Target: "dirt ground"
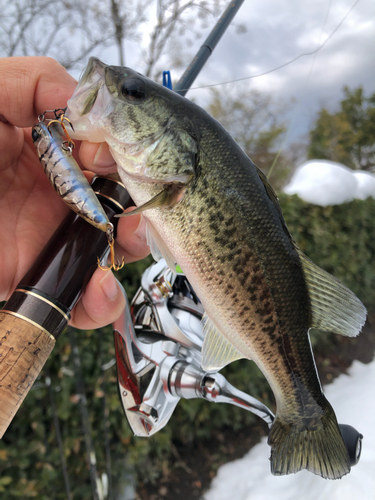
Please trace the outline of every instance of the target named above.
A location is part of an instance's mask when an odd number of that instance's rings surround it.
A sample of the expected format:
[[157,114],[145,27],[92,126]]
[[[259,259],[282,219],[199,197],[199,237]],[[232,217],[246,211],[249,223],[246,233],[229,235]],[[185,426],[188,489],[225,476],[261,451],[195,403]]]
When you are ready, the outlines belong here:
[[[208,488],[219,466],[227,462],[243,457],[249,449],[260,441],[261,437],[268,434],[268,427],[260,418],[257,424],[248,428],[244,428],[239,432],[234,432],[230,427],[216,433],[210,441],[205,441],[203,446],[199,444],[194,448],[176,447],[174,452],[176,459],[173,470],[162,477],[154,485],[148,484],[139,484],[137,491],[137,500],[190,500],[199,499]],[[354,360],[358,360],[364,363],[369,363],[373,360],[375,349],[375,317],[372,317],[366,324],[360,335],[356,338],[349,338],[337,335],[332,338],[332,342],[323,345],[318,349],[313,350],[320,378],[323,385],[331,382],[341,374],[346,372]]]

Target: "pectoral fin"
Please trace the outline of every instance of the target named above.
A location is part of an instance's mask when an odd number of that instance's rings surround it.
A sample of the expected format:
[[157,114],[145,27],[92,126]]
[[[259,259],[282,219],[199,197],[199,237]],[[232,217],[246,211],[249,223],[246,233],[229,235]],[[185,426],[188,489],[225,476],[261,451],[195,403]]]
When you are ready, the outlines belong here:
[[204,370],[210,372],[217,371],[228,364],[244,357],[231,342],[226,339],[219,331],[207,315],[205,313],[202,320],[204,327],[204,341],[202,351],[203,358],[201,365]]
[[145,211],[151,209],[162,207],[172,206],[181,198],[181,194],[182,188],[178,189],[169,186],[163,190],[144,204],[129,212],[115,215],[115,217],[125,217],[137,214]]

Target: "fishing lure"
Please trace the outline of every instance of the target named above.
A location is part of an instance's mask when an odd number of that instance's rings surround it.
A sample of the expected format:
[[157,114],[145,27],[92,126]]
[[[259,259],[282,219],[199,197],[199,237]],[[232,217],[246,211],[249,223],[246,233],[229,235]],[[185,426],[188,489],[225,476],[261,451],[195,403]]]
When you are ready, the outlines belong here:
[[100,268],[105,270],[113,268],[116,272],[124,266],[124,257],[121,263],[115,262],[114,249],[114,229],[103,208],[82,171],[72,155],[74,144],[69,135],[64,122],[73,127],[70,121],[63,114],[57,115],[55,110],[56,119],[50,120],[48,124],[44,123],[44,112],[39,118],[39,123],[32,128],[32,138],[40,161],[51,184],[62,199],[73,211],[95,227],[106,233],[110,248],[111,262],[111,267],[102,267],[98,261]]

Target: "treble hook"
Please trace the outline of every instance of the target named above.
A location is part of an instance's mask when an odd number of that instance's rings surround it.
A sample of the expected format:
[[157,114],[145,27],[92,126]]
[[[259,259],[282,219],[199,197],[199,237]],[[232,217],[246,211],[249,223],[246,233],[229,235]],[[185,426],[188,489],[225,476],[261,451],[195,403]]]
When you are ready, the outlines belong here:
[[107,231],[106,233],[108,242],[110,249],[111,266],[101,266],[99,258],[98,259],[98,267],[102,270],[107,271],[112,269],[115,271],[117,271],[123,268],[125,263],[124,259],[124,255],[122,258],[122,262],[116,262],[115,258],[114,243],[115,243],[113,234],[114,232],[113,226],[111,223],[110,226]]
[[[64,132],[67,139],[67,140],[62,143],[62,147],[65,151],[69,151],[71,154],[75,145],[74,141],[71,138],[64,124],[64,121],[68,122],[74,133],[74,128],[70,120],[66,117],[65,116],[63,111],[56,119],[52,120],[48,123],[48,129],[52,123],[56,123],[60,124]],[[57,116],[56,112],[54,116]]]
[[38,121],[40,122],[44,122],[45,118],[45,116],[47,113],[49,114],[53,113],[56,121],[58,119],[66,112],[67,108],[67,107],[64,108],[57,108],[53,110],[46,110],[38,116]]

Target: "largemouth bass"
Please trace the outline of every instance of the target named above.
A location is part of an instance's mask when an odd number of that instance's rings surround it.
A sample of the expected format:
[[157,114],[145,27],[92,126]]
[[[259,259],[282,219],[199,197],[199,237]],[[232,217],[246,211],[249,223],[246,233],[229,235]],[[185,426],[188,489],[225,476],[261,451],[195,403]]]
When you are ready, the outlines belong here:
[[365,322],[366,310],[357,297],[336,279],[312,263],[298,248],[287,228],[276,195],[261,172],[220,124],[195,104],[128,68],[109,66],[92,57],[68,105],[68,114],[76,130],[74,137],[95,142],[106,141],[118,166],[118,172],[133,199],[147,220],[151,250],[156,258],[163,254],[172,269],[178,262],[205,307],[204,325],[205,331],[202,367],[208,371],[214,371],[239,358],[251,359],[259,366],[273,390],[277,406],[276,418],[269,435],[272,474],[283,475],[306,469],[325,478],[336,479],[348,473],[350,469],[348,453],[339,429],[334,411],[322,392],[309,340],[308,329],[313,327],[350,336],[356,336]]

